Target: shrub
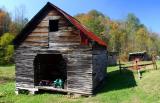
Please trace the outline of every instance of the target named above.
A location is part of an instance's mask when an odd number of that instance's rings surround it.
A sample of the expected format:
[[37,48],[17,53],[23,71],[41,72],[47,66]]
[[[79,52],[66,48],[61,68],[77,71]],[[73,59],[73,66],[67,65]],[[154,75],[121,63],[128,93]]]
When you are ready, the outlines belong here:
[[14,35],[9,33],[7,33],[3,34],[0,38],[0,65],[10,64],[13,63],[13,59],[14,47],[12,44],[12,40],[14,39]]

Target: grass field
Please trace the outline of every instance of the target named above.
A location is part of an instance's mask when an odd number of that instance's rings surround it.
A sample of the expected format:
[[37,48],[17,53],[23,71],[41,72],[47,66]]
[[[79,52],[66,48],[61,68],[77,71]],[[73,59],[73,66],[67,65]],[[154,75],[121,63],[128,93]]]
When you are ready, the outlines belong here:
[[[73,98],[67,97],[66,95],[58,94],[53,94],[47,93],[32,95],[24,95],[26,94],[16,95],[14,94],[15,84],[15,71],[14,66],[5,66],[1,67],[0,68],[0,103],[160,103],[160,68],[157,70],[150,70],[142,71],[142,78],[143,79],[139,80],[136,72],[134,73],[127,71],[123,71],[120,75],[119,70],[117,66],[113,67],[110,67],[107,69],[108,73],[108,77],[104,86],[95,96],[86,98],[87,97]],[[158,61],[158,65],[160,66],[160,61]]]

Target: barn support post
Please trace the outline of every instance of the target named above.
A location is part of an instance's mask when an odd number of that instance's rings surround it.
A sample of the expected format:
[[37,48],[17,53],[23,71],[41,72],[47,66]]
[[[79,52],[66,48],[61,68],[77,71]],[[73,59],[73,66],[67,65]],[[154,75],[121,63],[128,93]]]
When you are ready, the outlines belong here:
[[15,93],[17,96],[19,93],[19,89],[16,88]]
[[156,57],[154,56],[152,56],[152,61],[154,70],[157,70]]
[[140,69],[137,70],[138,74],[138,78],[141,79],[142,75],[141,77]]
[[122,69],[120,59],[119,61],[119,67],[120,73],[122,73]]

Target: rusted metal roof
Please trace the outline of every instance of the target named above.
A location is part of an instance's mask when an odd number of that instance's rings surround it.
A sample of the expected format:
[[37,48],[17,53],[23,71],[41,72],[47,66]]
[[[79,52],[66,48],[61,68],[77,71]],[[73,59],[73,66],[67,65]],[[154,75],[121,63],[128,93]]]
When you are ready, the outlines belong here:
[[68,14],[56,6],[49,2],[31,19],[31,20],[21,32],[14,40],[15,41],[13,41],[15,45],[16,45],[20,44],[27,35],[24,35],[29,32],[27,30],[32,28],[33,27],[38,24],[38,20],[36,23],[36,19],[41,18],[38,16],[41,16],[45,10],[49,10],[47,9],[51,7],[57,9],[57,11],[59,11],[63,16],[64,14],[64,17],[70,21],[74,26],[82,32],[85,34],[83,35],[85,35],[92,40],[96,42],[100,45],[105,46],[107,46],[106,43],[97,36],[92,32],[90,31],[84,26],[80,23],[73,17]]

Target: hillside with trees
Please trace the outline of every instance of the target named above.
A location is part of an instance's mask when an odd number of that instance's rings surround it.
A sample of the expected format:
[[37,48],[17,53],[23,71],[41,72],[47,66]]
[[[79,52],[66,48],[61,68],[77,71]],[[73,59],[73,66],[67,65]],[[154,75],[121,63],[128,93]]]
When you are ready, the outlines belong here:
[[140,22],[139,18],[134,15],[135,14],[130,13],[122,20],[113,20],[107,16],[106,16],[102,13],[95,10],[92,10],[85,14],[84,13],[75,15],[77,16],[74,17],[79,21],[96,34],[104,40],[108,45],[108,50],[110,51],[119,52],[119,54],[122,60],[126,60],[129,52],[142,51],[146,51],[150,54],[154,53],[159,54],[160,49],[159,42],[160,44],[160,39],[159,35],[149,30],[145,25]]

